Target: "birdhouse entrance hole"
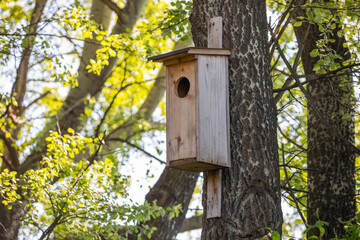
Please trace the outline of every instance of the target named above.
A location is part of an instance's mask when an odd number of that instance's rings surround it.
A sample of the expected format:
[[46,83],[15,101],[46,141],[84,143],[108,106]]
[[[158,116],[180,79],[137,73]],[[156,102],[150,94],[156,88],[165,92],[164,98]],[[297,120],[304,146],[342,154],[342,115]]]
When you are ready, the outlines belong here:
[[186,97],[190,89],[190,81],[185,77],[181,77],[176,83],[175,87],[175,91],[176,95],[180,98],[182,98]]

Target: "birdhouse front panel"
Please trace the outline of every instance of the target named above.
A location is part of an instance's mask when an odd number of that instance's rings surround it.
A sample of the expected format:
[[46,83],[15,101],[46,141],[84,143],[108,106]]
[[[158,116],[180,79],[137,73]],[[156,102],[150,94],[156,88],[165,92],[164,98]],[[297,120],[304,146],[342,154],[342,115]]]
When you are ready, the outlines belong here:
[[196,109],[197,105],[196,98],[196,70],[197,68],[196,61],[189,61],[184,63],[172,65],[167,67],[167,78],[166,101],[166,109],[167,143],[167,161],[168,165],[172,162],[186,160],[191,161],[196,160],[197,154],[197,116]]

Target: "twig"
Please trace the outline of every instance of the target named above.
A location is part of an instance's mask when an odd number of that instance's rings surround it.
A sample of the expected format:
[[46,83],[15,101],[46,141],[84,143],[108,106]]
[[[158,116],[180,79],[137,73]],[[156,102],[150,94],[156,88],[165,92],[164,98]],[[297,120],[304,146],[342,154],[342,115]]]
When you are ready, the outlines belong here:
[[0,222],[1,227],[2,226],[4,230],[12,240],[15,240],[7,230],[5,226]]
[[286,139],[297,147],[304,151],[306,151],[306,149],[295,142],[283,133],[283,132],[279,126],[278,129],[284,138],[286,138]]
[[[304,38],[304,42],[298,43],[299,47],[293,66],[291,69],[288,69],[292,72],[294,72],[296,69],[299,63],[301,54],[303,50],[305,43],[304,45],[305,39],[306,39],[310,29],[310,24],[307,29],[306,34]],[[290,74],[290,77],[286,79],[286,81],[285,82],[281,88],[285,88],[289,86],[292,83],[293,79],[293,78]],[[285,92],[286,91],[280,91],[275,97],[275,102],[277,103],[282,97]],[[277,38],[275,44],[278,44],[278,40]],[[268,30],[271,32],[271,29]],[[282,55],[279,52],[280,56]],[[281,51],[280,49],[279,51]],[[269,27],[270,29],[270,26]]]
[[[112,100],[105,112],[100,122],[97,127],[95,132],[95,136],[98,136],[99,134],[100,128],[104,121],[109,111],[112,107],[115,101],[115,100],[120,93],[122,91],[127,87],[123,87],[121,83],[121,86],[119,90],[117,92],[112,99]],[[126,59],[125,58],[125,63],[124,74],[122,83],[123,83],[126,77],[127,67],[126,69],[127,63]]]
[[296,206],[298,212],[304,224],[307,225],[307,223],[304,217],[298,204],[298,201],[291,187],[287,172],[286,167],[286,162],[285,155],[283,149],[284,151],[284,144],[282,144],[282,156],[284,164],[284,169],[286,181],[288,185],[290,190],[289,193],[293,199],[294,202]]
[[128,141],[124,139],[118,138],[109,138],[111,139],[107,139],[107,141],[119,141],[127,144],[141,151],[145,154],[152,158],[153,158],[162,164],[165,164],[165,162],[152,154],[147,151],[139,146]]
[[293,78],[294,78],[300,89],[306,97],[308,104],[312,109],[316,115],[330,132],[332,134],[340,140],[351,150],[355,153],[359,155],[360,155],[360,149],[343,137],[335,127],[326,120],[320,112],[318,108],[316,107],[315,102],[311,96],[303,86],[300,81],[296,73],[292,68],[290,64],[286,58],[278,42],[276,40],[275,44],[284,62],[290,71]]

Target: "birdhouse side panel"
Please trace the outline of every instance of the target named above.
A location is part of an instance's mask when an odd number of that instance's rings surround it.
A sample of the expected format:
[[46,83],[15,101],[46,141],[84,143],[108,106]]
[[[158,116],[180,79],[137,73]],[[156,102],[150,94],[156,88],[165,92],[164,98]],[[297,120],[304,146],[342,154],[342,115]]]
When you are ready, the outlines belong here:
[[225,56],[198,56],[198,109],[199,115],[198,119],[199,133],[199,162],[204,162],[226,167],[230,167],[230,154],[229,131],[228,76],[228,58]]
[[174,161],[183,161],[187,160],[196,161],[197,151],[197,131],[196,94],[196,60],[173,65],[167,67],[167,77],[166,100],[166,128],[167,126],[166,134],[167,138],[166,142],[167,148],[167,163]]

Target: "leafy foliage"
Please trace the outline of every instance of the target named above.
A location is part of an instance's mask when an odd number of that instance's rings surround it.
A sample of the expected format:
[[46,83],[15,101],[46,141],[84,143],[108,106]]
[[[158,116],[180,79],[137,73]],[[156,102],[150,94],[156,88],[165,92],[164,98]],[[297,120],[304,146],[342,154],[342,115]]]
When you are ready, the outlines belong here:
[[191,33],[190,31],[191,27],[189,19],[191,13],[192,5],[192,1],[182,0],[172,1],[171,4],[172,8],[168,9],[166,16],[163,21],[161,21],[159,25],[162,30],[162,34],[165,38],[167,36],[171,37],[173,34],[177,38],[184,41],[191,37]]
[[[23,223],[35,234],[40,230],[46,233],[45,229],[49,229],[49,222],[54,228],[54,236],[66,236],[70,231],[73,237],[79,237],[83,239],[91,239],[95,236],[102,236],[108,239],[121,239],[132,233],[144,234],[150,236],[155,229],[147,226],[138,224],[160,216],[164,216],[165,210],[155,204],[150,204],[146,202],[143,206],[138,204],[128,205],[125,200],[129,196],[126,189],[129,182],[129,178],[120,174],[114,166],[115,162],[107,158],[102,161],[95,161],[95,156],[100,152],[101,140],[82,137],[78,134],[61,136],[56,132],[52,132],[47,139],[48,147],[47,155],[43,159],[40,169],[28,171],[19,177],[16,176],[16,172],[5,169],[1,175],[1,194],[4,203],[10,210],[21,201],[26,203],[27,213],[23,219]],[[73,159],[80,153],[89,150],[94,156],[90,162],[85,159],[77,161]],[[182,209],[178,206],[173,209],[167,209],[170,217],[174,217]],[[74,132],[71,128],[68,132]]]
[[[53,238],[76,237],[80,239],[93,239],[101,236],[107,239],[126,239],[128,235],[149,238],[156,228],[147,226],[146,222],[158,217],[176,218],[181,210],[181,206],[164,209],[153,203],[138,204],[132,201],[128,193],[131,177],[120,173],[121,167],[127,160],[134,146],[141,150],[145,133],[155,134],[158,129],[164,130],[163,115],[152,125],[149,120],[138,119],[130,124],[131,130],[118,137],[125,139],[116,145],[115,151],[108,151],[107,134],[121,128],[134,117],[145,100],[158,72],[157,66],[147,61],[146,57],[168,50],[172,45],[172,41],[161,36],[161,31],[158,27],[158,19],[164,18],[164,11],[168,5],[163,2],[149,2],[134,28],[122,33],[113,33],[108,27],[96,22],[90,14],[90,6],[88,1],[79,1],[57,2],[46,6],[40,21],[36,23],[38,29],[35,33],[29,24],[36,2],[18,1],[2,1],[0,13],[0,67],[0,71],[7,83],[16,85],[18,60],[23,59],[22,52],[29,48],[31,55],[27,69],[26,90],[21,110],[16,110],[19,93],[15,87],[11,90],[1,84],[1,139],[0,144],[2,165],[0,194],[2,203],[9,211],[21,211],[27,214],[21,217],[22,233],[39,239]],[[84,86],[83,71],[90,76],[102,76],[104,70],[114,58],[118,59],[110,75],[105,78],[103,89],[100,94],[88,95],[80,102],[86,105],[84,112],[80,117],[84,127],[60,129],[61,121],[67,121],[62,117],[69,113],[63,111],[66,92]],[[14,160],[25,161],[34,152],[41,150],[45,145],[47,150],[41,161],[35,166],[20,171]],[[82,54],[94,45],[96,46],[93,57],[81,67],[80,63]],[[10,146],[18,158],[12,159],[5,153]]]

